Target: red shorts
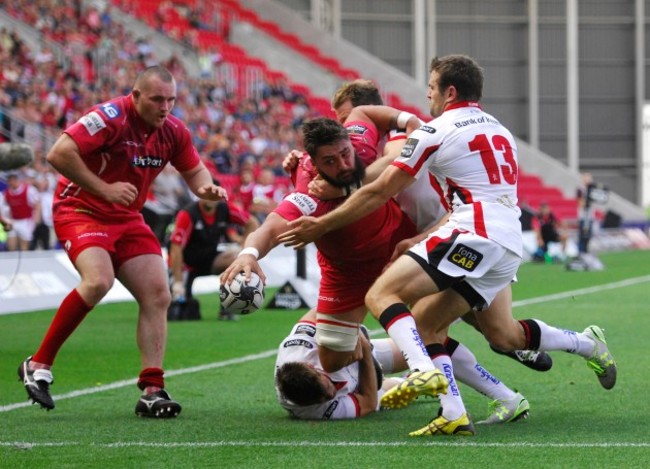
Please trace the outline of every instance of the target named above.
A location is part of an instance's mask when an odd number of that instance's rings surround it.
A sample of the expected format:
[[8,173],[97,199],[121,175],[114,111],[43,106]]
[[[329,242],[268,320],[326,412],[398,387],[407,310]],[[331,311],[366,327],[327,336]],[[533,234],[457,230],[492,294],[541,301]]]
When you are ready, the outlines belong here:
[[351,269],[326,267],[321,264],[321,276],[317,306],[317,312],[328,314],[346,313],[365,304],[365,295],[374,282],[382,272],[385,263],[379,262],[374,265],[366,264],[362,270],[357,268]]
[[126,261],[139,255],[152,254],[162,255],[161,247],[157,238],[139,213],[135,213],[132,218],[116,220],[105,219],[101,221],[94,217],[84,213],[67,213],[63,216],[55,217],[54,226],[57,237],[73,263],[81,252],[90,247],[99,247],[109,252],[115,271]]

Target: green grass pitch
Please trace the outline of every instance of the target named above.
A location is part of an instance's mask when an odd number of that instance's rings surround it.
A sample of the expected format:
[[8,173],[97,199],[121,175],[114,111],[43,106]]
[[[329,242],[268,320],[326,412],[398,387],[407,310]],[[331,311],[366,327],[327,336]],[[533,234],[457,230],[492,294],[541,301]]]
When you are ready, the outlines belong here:
[[[515,318],[538,318],[556,326],[581,331],[591,323],[603,327],[620,371],[615,389],[606,392],[580,357],[554,351],[554,367],[547,373],[534,372],[505,357],[492,353],[484,339],[464,324],[453,326],[452,335],[470,347],[488,370],[529,399],[532,411],[527,421],[479,428],[476,437],[410,438],[408,432],[421,427],[437,412],[437,402],[431,399],[419,400],[407,409],[380,412],[358,421],[330,422],[291,421],[276,402],[272,384],[276,346],[303,311],[262,310],[233,322],[217,321],[217,294],[202,296],[202,321],[170,323],[166,357],[167,389],[184,407],[178,419],[160,421],[136,418],[133,411],[139,392],[134,383],[140,368],[135,340],[136,304],[128,303],[97,306],[62,349],[54,370],[56,380],[52,389],[58,407],[50,413],[28,404],[22,384],[17,381],[16,369],[21,361],[36,350],[54,311],[0,316],[0,468],[105,468],[109,467],[230,468],[389,468],[450,467],[475,468],[573,468],[650,467],[650,409],[646,396],[650,365],[647,349],[650,320],[648,313],[650,251],[632,251],[601,255],[606,268],[603,272],[568,272],[560,265],[524,264],[519,272],[519,283],[514,286]],[[487,415],[487,399],[461,384],[461,390],[469,412],[478,420]],[[384,335],[372,317],[365,322],[377,337]]]

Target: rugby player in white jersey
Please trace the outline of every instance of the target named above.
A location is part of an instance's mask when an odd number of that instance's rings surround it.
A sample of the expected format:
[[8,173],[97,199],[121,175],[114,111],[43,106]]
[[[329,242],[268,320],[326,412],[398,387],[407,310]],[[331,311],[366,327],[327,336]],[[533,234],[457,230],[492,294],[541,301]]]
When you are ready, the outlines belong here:
[[[357,220],[405,188],[417,178],[432,174],[452,214],[447,222],[396,260],[375,282],[366,296],[366,304],[404,354],[411,372],[407,380],[383,396],[382,405],[398,407],[433,381],[438,385],[445,377],[431,362],[431,346],[425,348],[409,306],[436,292],[434,301],[440,308],[428,308],[418,321],[423,330],[434,329],[426,320],[446,327],[472,308],[478,309],[477,319],[487,340],[500,350],[561,350],[582,356],[594,371],[603,387],[610,390],[615,384],[617,368],[600,327],[590,325],[581,333],[555,328],[539,320],[513,320],[510,301],[497,311],[487,309],[497,294],[512,281],[521,262],[522,238],[517,201],[517,150],[514,137],[497,119],[483,111],[478,103],[482,96],[483,70],[472,58],[460,54],[432,59],[427,95],[433,120],[412,133],[405,144],[400,157],[373,182],[359,189],[335,210],[320,218],[303,217],[289,224],[294,228],[280,237],[280,243],[299,248],[328,232]],[[474,427],[463,406],[455,405],[457,401],[448,405],[443,401],[439,414],[425,426],[409,435],[473,435]],[[443,366],[445,374],[453,376],[453,368],[449,359]]]

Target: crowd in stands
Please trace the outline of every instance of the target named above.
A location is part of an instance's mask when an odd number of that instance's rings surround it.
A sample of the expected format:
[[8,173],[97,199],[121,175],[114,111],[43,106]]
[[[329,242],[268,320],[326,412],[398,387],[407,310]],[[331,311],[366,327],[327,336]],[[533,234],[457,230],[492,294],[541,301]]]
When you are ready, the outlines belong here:
[[[81,0],[5,0],[0,4],[6,13],[30,25],[40,32],[43,43],[39,51],[30,50],[14,30],[0,29],[0,57],[4,66],[0,69],[0,141],[9,141],[14,134],[34,145],[35,160],[30,167],[21,169],[21,180],[53,190],[56,175],[44,159],[49,146],[63,129],[74,122],[93,105],[129,93],[138,73],[146,67],[157,63],[149,37],[135,35],[113,19],[110,5],[100,11],[94,6],[83,7]],[[259,98],[248,97],[232,92],[222,80],[203,75],[195,78],[187,73],[178,57],[172,56],[162,63],[176,76],[178,98],[173,112],[188,125],[200,154],[215,178],[228,188],[232,199],[261,219],[290,188],[290,182],[280,166],[287,151],[300,146],[298,129],[303,121],[317,114],[304,97],[292,90],[284,80],[261,80]],[[172,211],[181,208],[187,194],[180,194]],[[156,191],[150,193],[151,207],[159,208]],[[7,185],[0,172],[0,191]],[[197,23],[193,27],[206,27]]]

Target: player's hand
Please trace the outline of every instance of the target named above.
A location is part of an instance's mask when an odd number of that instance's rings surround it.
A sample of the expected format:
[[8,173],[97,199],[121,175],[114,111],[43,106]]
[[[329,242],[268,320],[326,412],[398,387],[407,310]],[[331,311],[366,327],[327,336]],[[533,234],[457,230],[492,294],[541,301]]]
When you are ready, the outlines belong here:
[[342,197],[345,195],[343,189],[335,187],[322,178],[319,174],[308,184],[308,193],[322,200],[330,200]]
[[295,150],[291,150],[285,157],[282,163],[282,167],[285,172],[289,174],[298,166],[299,161],[302,156],[302,152]]
[[394,249],[390,259],[389,264],[393,262],[400,256],[410,249],[413,246],[417,243],[414,238],[408,238],[397,243]]
[[266,284],[266,277],[254,255],[248,254],[243,254],[236,257],[234,261],[230,265],[221,275],[220,278],[221,284],[230,284],[235,277],[241,272],[244,272],[247,283],[251,277],[251,272],[257,273],[264,284]]
[[101,192],[105,200],[112,203],[127,206],[131,205],[138,198],[138,190],[133,184],[126,182],[120,181],[108,184],[107,188]]
[[288,247],[293,247],[295,250],[301,248],[321,237],[328,230],[320,223],[319,218],[304,216],[287,223],[292,228],[279,236],[278,237],[278,241]]
[[197,190],[197,196],[202,199],[207,200],[217,201],[224,200],[228,200],[228,195],[226,189],[220,186],[213,184],[205,184],[207,185],[200,186]]
[[12,230],[12,223],[8,220],[4,219],[0,219],[0,223],[5,231],[8,232]]

